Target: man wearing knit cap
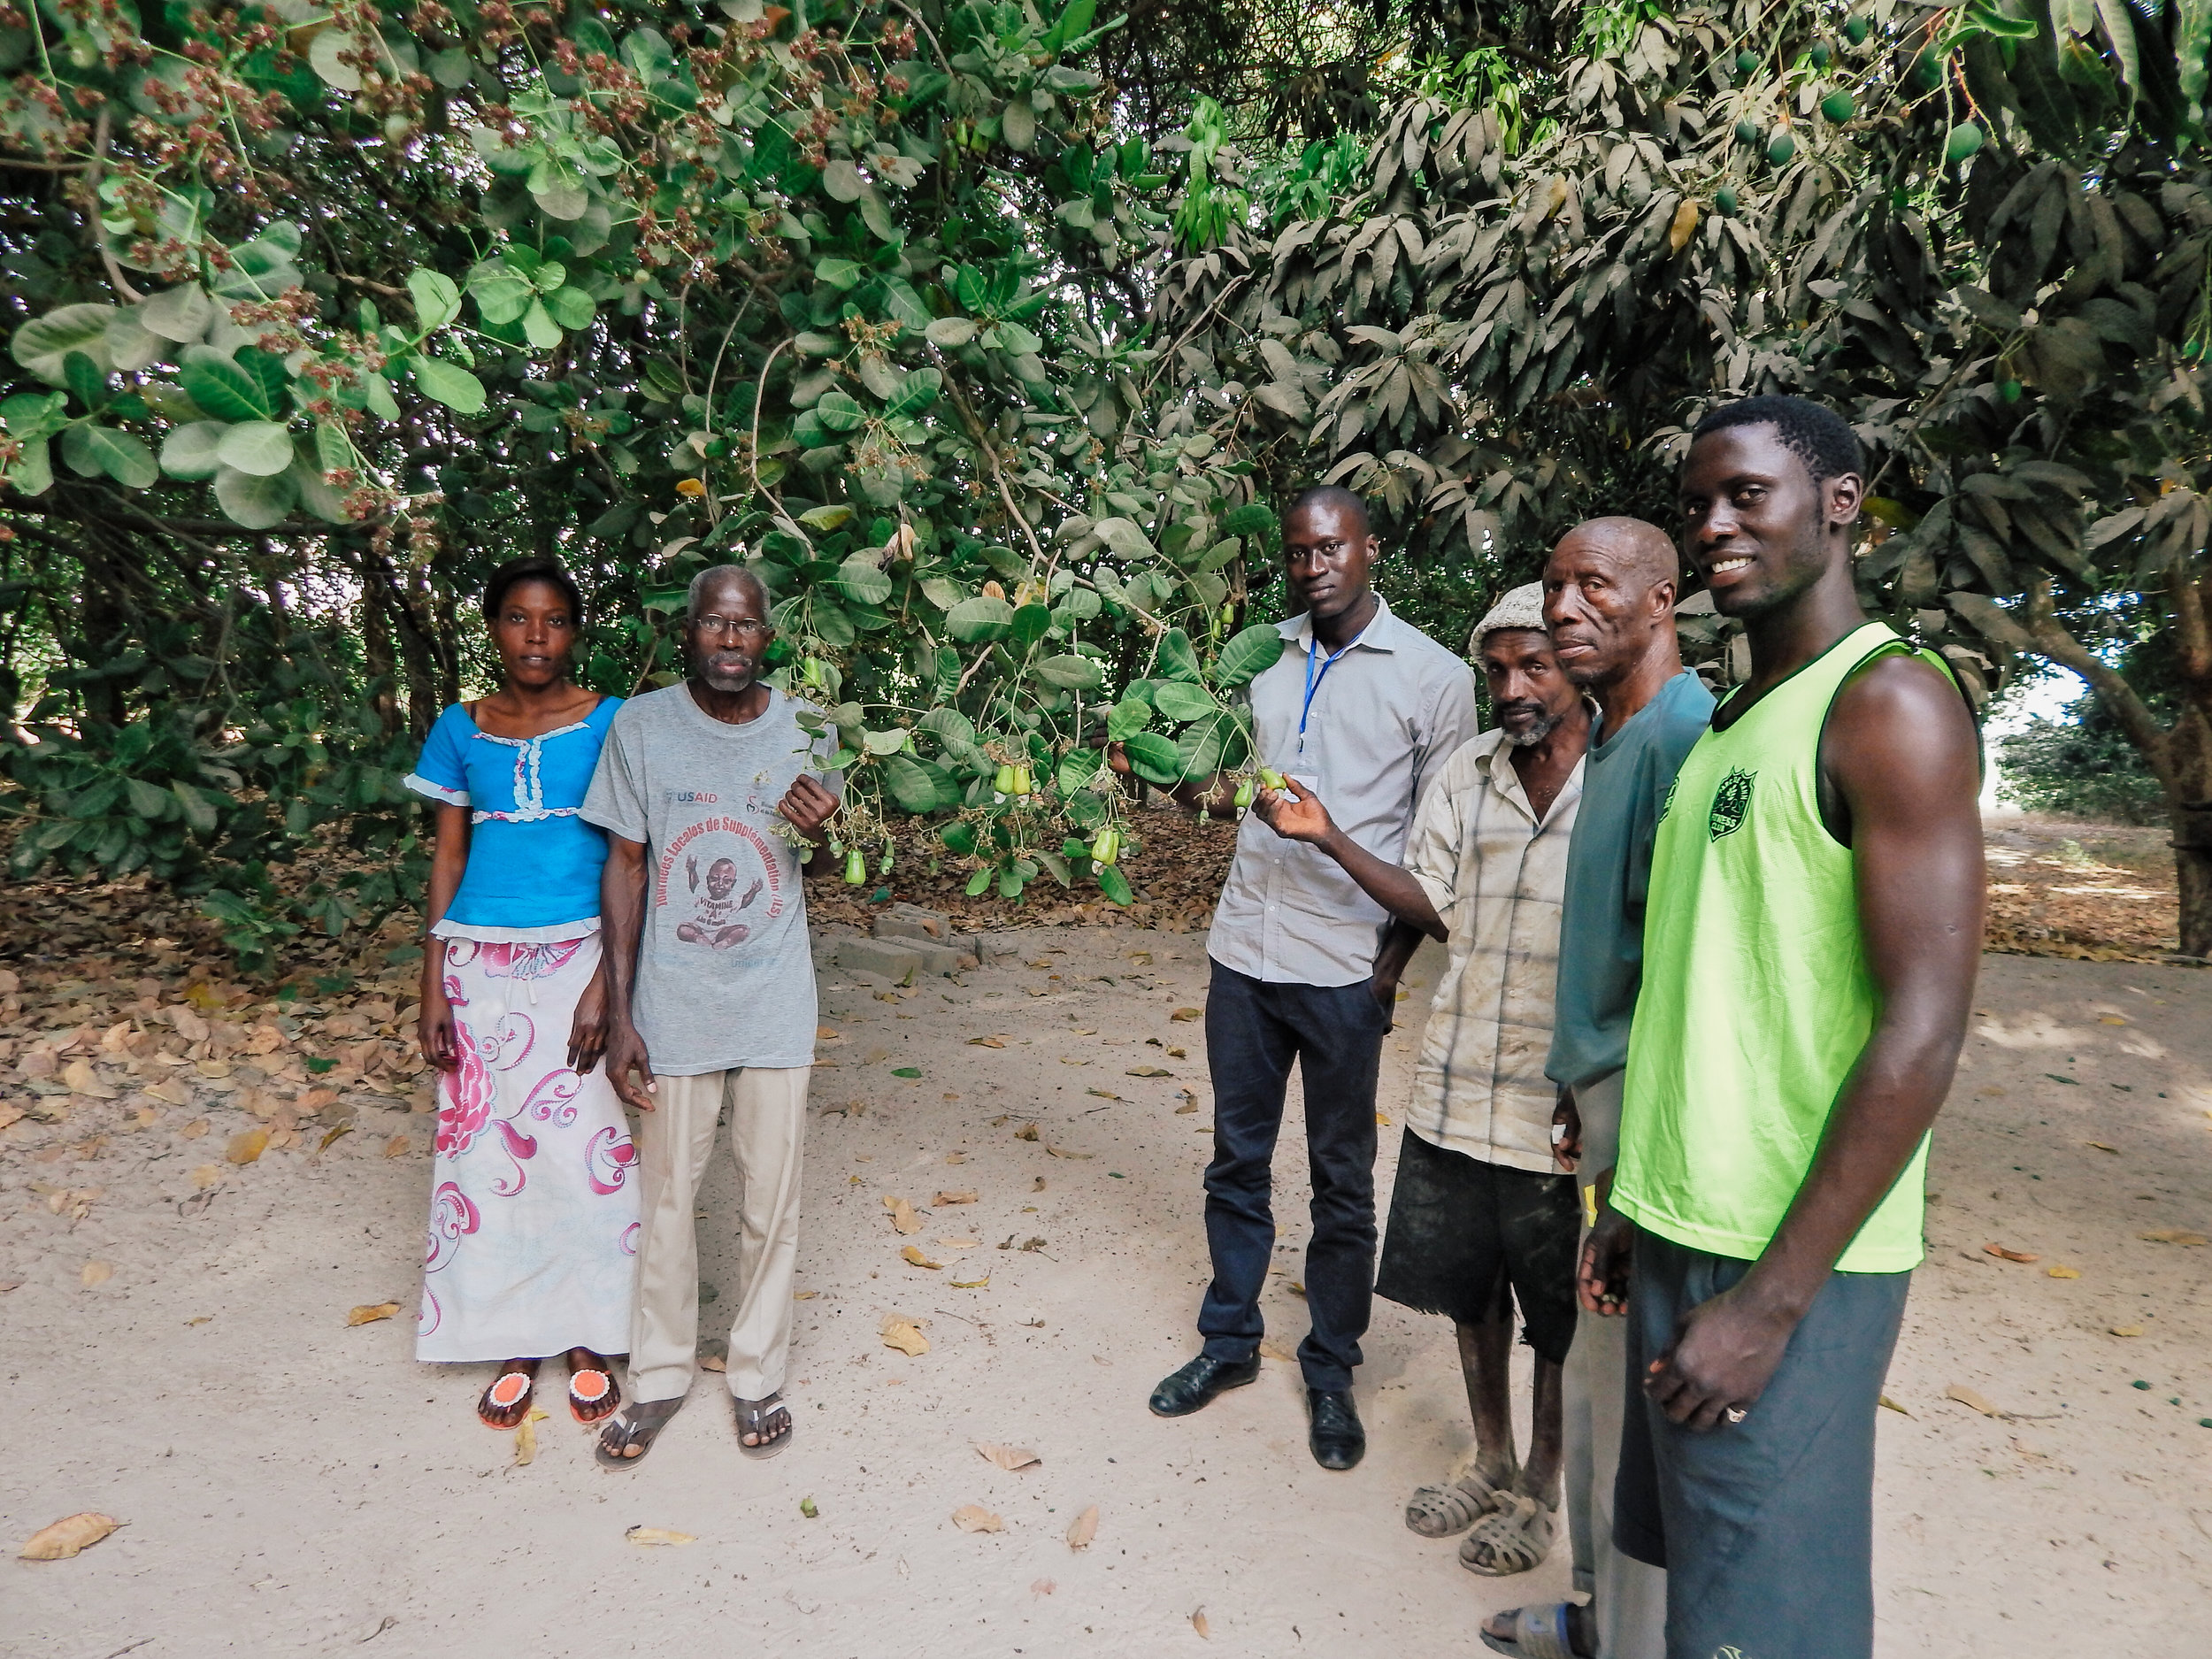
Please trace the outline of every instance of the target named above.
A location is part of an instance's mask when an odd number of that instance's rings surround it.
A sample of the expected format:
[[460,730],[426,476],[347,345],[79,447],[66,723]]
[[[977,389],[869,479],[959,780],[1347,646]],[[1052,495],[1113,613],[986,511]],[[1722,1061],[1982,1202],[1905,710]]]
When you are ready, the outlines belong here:
[[[1457,1552],[1463,1566],[1492,1577],[1525,1571],[1542,1562],[1552,1542],[1561,1488],[1562,1370],[1575,1328],[1574,1267],[1578,1217],[1574,1183],[1555,1165],[1549,1134],[1557,1093],[1548,1079],[1562,900],[1590,724],[1587,706],[1560,665],[1546,628],[1540,583],[1509,591],[1477,627],[1473,639],[1497,725],[1456,749],[1421,807],[1401,867],[1366,853],[1334,826],[1323,802],[1293,779],[1283,794],[1262,792],[1255,809],[1280,835],[1316,845],[1390,913],[1448,945],[1448,958],[1424,1036],[1376,1288],[1383,1297],[1454,1319],[1477,1439],[1471,1467],[1411,1496],[1406,1524],[1423,1536],[1445,1538],[1473,1529]],[[1526,1464],[1517,1455],[1509,1379],[1515,1303],[1535,1357],[1533,1426]]]

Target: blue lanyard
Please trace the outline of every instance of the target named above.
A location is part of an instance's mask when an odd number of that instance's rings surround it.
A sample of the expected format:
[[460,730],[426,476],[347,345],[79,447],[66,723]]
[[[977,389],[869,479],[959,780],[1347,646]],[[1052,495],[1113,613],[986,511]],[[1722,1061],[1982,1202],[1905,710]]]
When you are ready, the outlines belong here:
[[1304,698],[1300,719],[1298,751],[1302,757],[1311,703],[1330,668],[1358,642],[1356,639],[1324,659],[1318,676],[1314,670],[1315,642],[1310,639],[1309,649],[1306,655]]

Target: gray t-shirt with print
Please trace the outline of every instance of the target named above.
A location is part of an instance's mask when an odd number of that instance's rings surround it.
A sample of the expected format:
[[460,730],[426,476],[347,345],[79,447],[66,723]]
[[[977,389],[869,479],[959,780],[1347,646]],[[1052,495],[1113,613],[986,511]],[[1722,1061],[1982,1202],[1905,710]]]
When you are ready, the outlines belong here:
[[632,1012],[656,1074],[694,1075],[741,1067],[787,1068],[811,1065],[818,1015],[798,851],[781,833],[778,803],[802,771],[819,772],[824,747],[797,726],[793,702],[771,687],[764,713],[741,726],[718,721],[700,709],[687,685],[680,683],[626,702],[612,722],[580,814],[587,821],[648,848],[648,887]]

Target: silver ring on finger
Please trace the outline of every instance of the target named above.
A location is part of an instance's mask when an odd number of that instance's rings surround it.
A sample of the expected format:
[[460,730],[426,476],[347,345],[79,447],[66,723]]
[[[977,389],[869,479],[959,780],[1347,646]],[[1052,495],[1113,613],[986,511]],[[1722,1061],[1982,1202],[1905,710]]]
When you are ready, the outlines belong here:
[[1724,1409],[1724,1417],[1731,1425],[1739,1425],[1745,1421],[1749,1414],[1747,1407],[1730,1406]]

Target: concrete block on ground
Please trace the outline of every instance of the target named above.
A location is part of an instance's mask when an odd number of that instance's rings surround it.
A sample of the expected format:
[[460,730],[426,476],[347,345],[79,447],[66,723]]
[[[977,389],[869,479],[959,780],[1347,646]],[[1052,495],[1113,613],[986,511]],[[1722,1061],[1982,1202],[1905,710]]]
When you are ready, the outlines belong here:
[[848,938],[839,942],[834,959],[844,971],[872,973],[895,979],[903,979],[910,971],[926,975],[949,975],[974,966],[976,958],[949,945],[925,941],[871,938]]
[[876,938],[942,943],[949,943],[955,932],[949,917],[944,913],[930,911],[911,904],[899,903],[876,914],[872,919],[872,932]]

